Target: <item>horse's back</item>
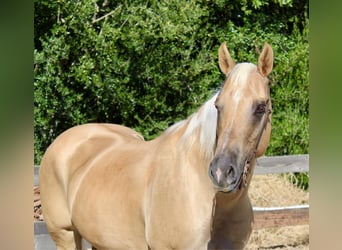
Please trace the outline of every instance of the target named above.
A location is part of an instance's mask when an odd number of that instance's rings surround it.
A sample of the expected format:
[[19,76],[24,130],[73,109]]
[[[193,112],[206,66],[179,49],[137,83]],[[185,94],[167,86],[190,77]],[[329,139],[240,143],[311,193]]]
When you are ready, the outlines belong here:
[[73,204],[75,198],[82,180],[98,160],[102,158],[110,151],[121,148],[125,145],[134,144],[141,144],[143,141],[143,137],[133,130],[123,126],[111,124],[87,124],[71,128],[59,135],[46,151],[41,162],[39,177],[39,181],[41,189],[41,199],[43,210],[44,219],[52,236],[57,236],[53,239],[58,242],[58,235],[61,230],[67,231],[74,230],[71,213]]
[[[112,124],[85,124],[68,129],[56,138],[54,142],[49,146],[42,160],[40,170],[40,185],[43,185],[47,178],[54,176],[60,180],[64,185],[68,185],[68,177],[72,176],[83,167],[107,150],[108,148],[121,145],[131,141],[143,141],[143,137],[133,130],[123,126]],[[52,171],[48,177],[47,174],[51,171]],[[66,190],[67,186],[64,187]]]

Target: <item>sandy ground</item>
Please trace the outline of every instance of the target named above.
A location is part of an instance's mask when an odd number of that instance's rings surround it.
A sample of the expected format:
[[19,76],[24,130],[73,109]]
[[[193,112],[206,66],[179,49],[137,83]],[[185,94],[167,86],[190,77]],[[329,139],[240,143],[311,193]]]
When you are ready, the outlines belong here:
[[[273,175],[255,175],[252,180],[251,185],[249,189],[249,193],[251,200],[253,206],[262,207],[271,207],[288,206],[305,204],[309,204],[309,193],[297,188],[288,181],[285,176],[272,174]],[[294,226],[274,228],[270,228],[255,230],[253,231],[247,246],[246,249],[252,250],[253,249],[309,249],[309,225],[304,225],[300,226]]]

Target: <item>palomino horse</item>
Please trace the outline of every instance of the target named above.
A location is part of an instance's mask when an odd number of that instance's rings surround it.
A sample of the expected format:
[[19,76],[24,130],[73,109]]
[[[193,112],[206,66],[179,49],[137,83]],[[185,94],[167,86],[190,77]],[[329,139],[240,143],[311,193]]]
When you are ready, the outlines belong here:
[[[136,132],[126,127],[108,124],[88,124],[75,127],[64,132],[49,146],[42,160],[40,171],[41,200],[44,216],[48,230],[58,249],[81,249],[82,236],[97,249],[198,249],[217,248],[242,248],[247,240],[251,230],[252,212],[247,192],[256,158],[264,153],[268,144],[271,130],[270,117],[271,104],[269,94],[268,77],[273,65],[273,52],[269,44],[265,45],[256,65],[249,63],[242,63],[235,65],[224,43],[219,48],[219,65],[226,78],[220,91],[204,104],[186,120],[177,123],[169,128],[154,140],[146,141]],[[213,203],[215,208],[213,217]]]

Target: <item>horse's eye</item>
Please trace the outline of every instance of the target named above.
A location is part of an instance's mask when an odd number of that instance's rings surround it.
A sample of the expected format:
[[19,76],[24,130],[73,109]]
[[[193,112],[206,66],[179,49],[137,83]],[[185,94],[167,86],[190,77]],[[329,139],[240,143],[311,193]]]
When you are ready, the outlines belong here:
[[255,112],[255,114],[264,114],[266,109],[266,105],[264,104],[261,104],[257,105]]

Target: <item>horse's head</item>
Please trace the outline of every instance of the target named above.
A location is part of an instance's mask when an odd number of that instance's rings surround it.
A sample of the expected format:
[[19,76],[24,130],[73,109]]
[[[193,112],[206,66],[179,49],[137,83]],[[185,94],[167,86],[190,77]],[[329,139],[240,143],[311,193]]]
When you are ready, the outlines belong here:
[[216,99],[215,104],[218,113],[216,135],[216,148],[214,153],[214,157],[210,164],[209,175],[213,183],[219,191],[230,192],[234,191],[240,188],[243,183],[247,183],[247,176],[249,165],[255,158],[261,156],[266,151],[269,141],[271,130],[270,116],[271,110],[271,103],[269,93],[269,81],[267,77],[271,72],[273,65],[273,51],[270,45],[266,43],[259,57],[257,66],[250,63],[243,63],[235,64],[224,42],[219,49],[219,65],[221,70],[226,76],[221,90]]

